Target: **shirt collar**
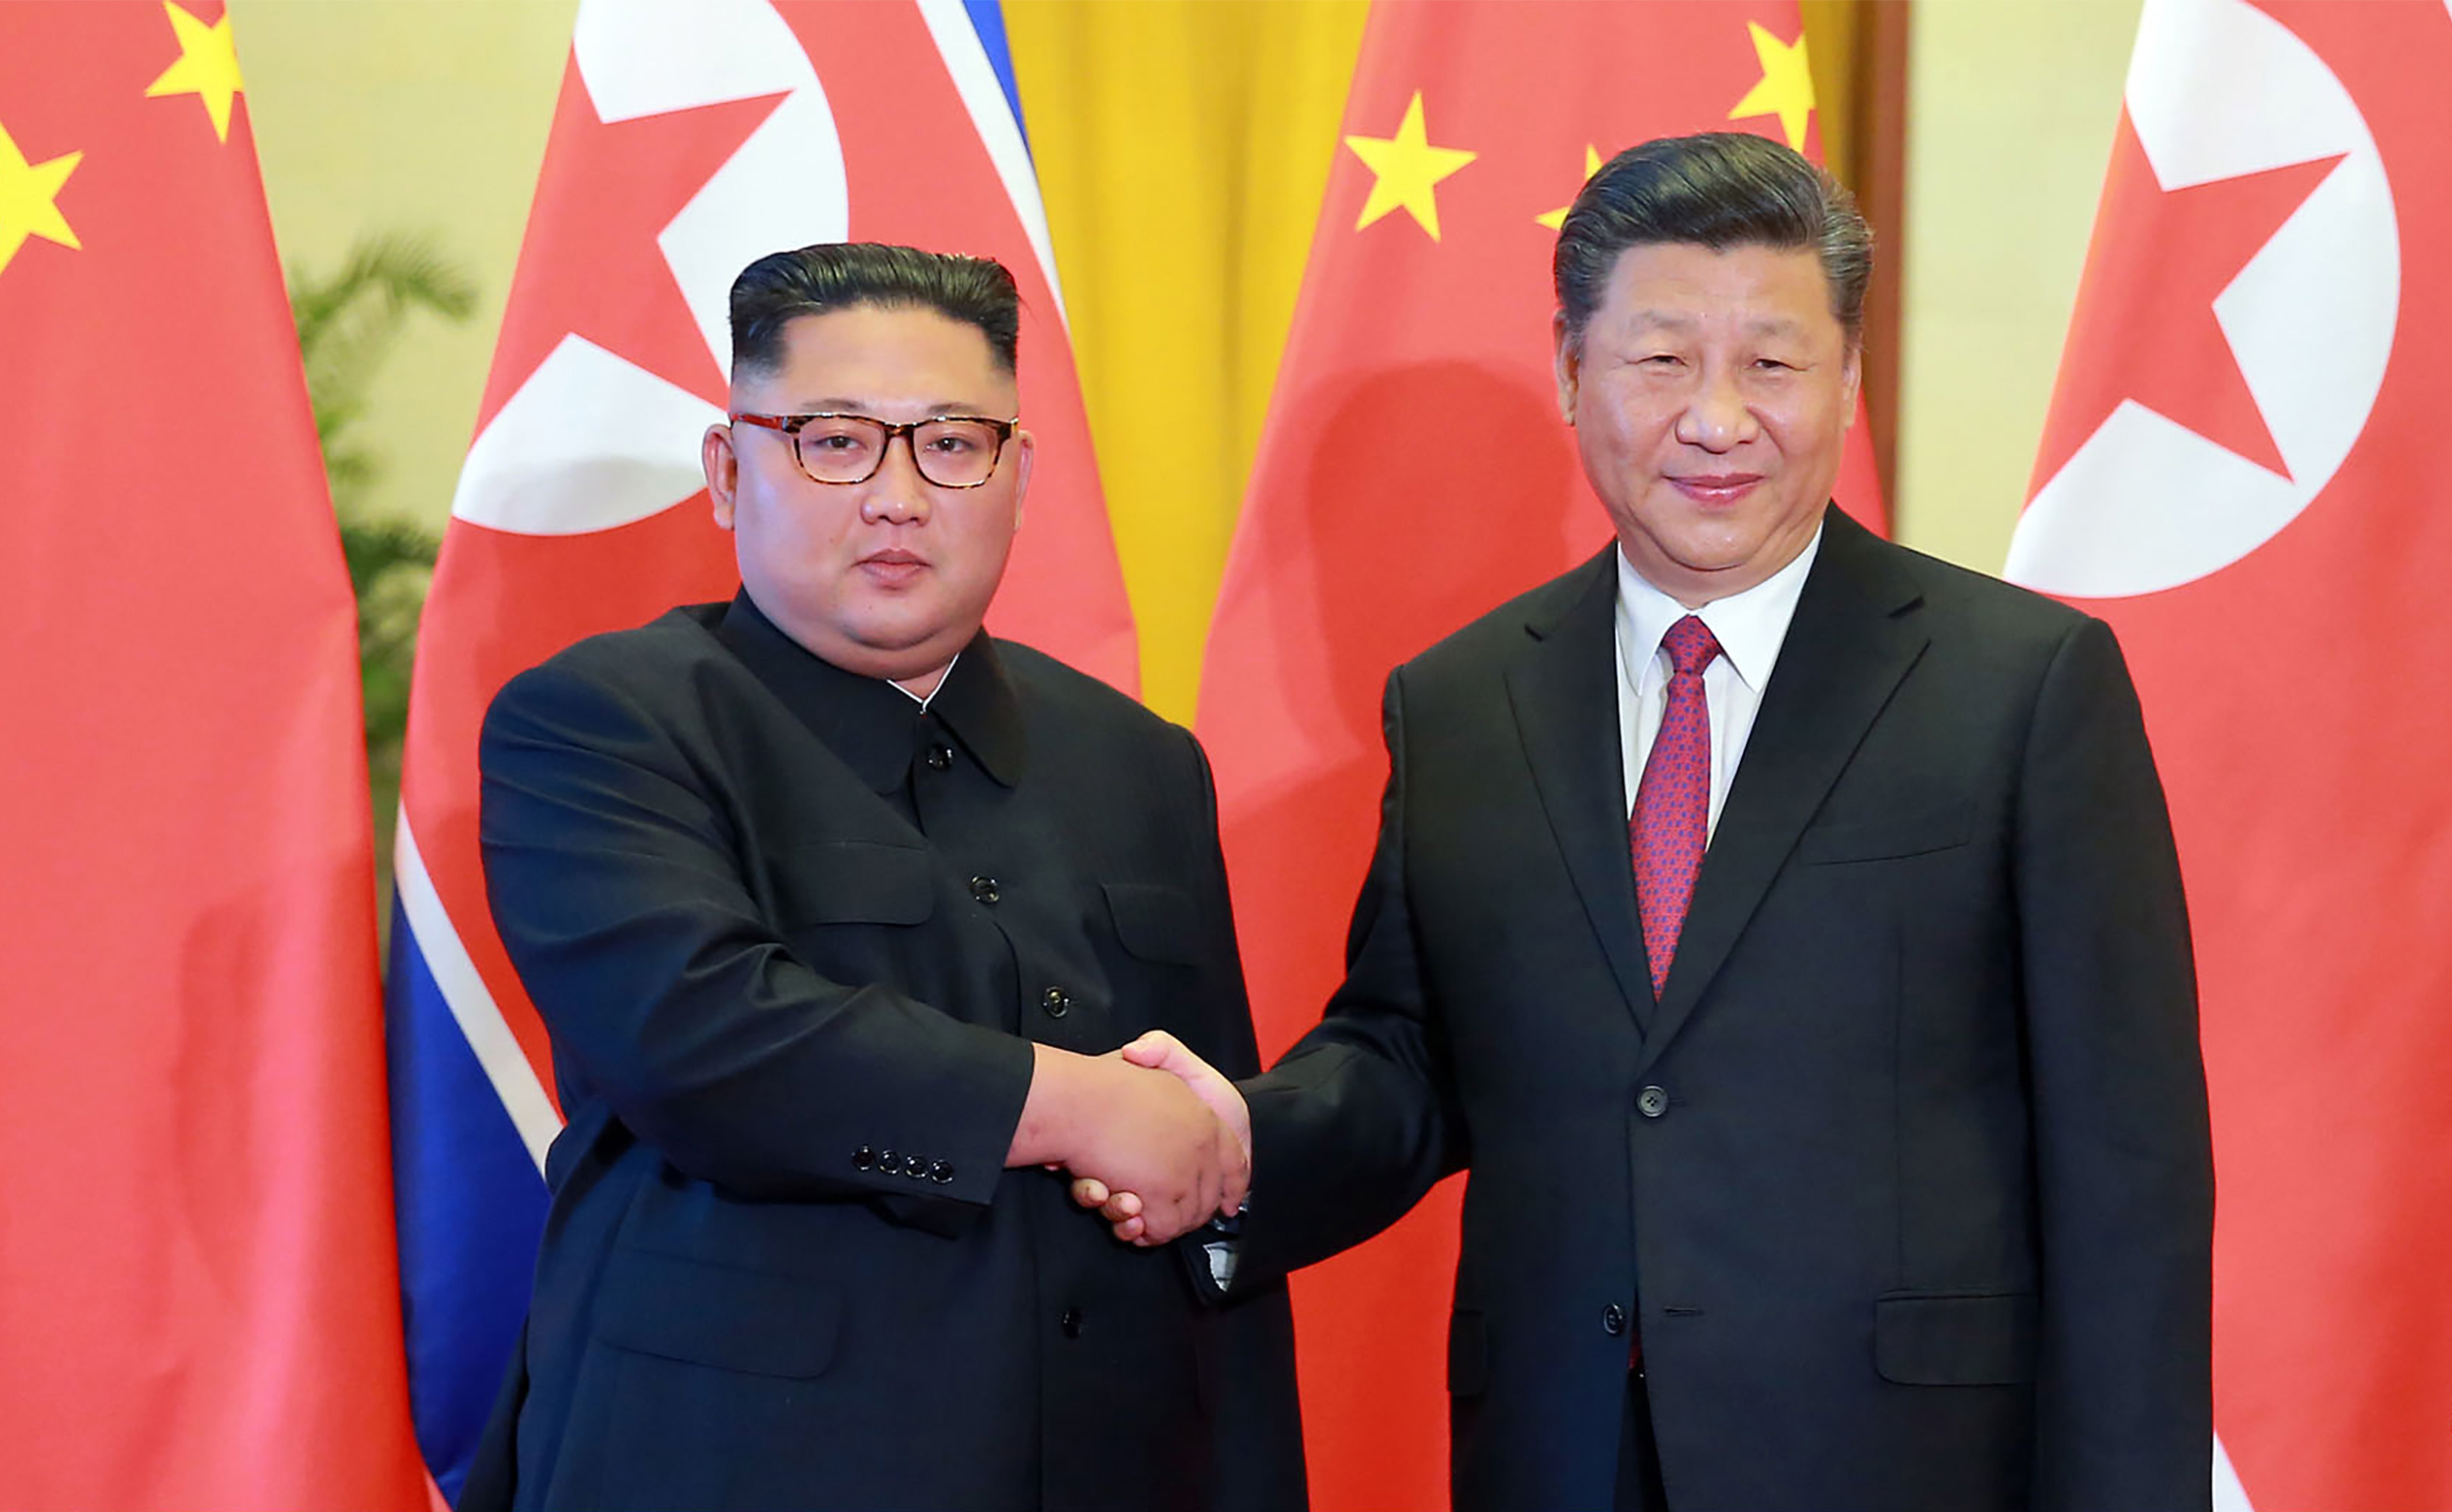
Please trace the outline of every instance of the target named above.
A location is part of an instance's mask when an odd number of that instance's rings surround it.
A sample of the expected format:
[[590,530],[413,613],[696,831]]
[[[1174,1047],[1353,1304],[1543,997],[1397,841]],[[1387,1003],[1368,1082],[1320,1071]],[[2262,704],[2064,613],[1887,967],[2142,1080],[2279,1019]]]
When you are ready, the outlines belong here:
[[1692,611],[1639,576],[1620,548],[1615,554],[1617,577],[1616,632],[1623,665],[1639,692],[1665,679],[1657,659],[1666,630],[1690,612],[1696,614],[1711,631],[1735,675],[1759,697],[1775,663],[1823,534],[1819,526],[1803,550],[1789,563],[1759,584]]
[[1026,746],[1020,704],[993,641],[983,629],[961,651],[926,706],[891,681],[847,672],[807,650],[772,623],[742,589],[724,611],[714,633],[750,673],[874,790],[890,794],[907,781],[913,757],[934,729],[943,728],[1001,785],[1013,786],[1023,771]]

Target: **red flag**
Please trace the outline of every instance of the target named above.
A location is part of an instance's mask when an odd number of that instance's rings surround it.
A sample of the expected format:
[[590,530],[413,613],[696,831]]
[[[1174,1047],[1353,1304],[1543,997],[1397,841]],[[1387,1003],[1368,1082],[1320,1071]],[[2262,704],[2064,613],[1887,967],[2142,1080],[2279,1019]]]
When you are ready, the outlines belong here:
[[[1313,1023],[1340,975],[1344,925],[1369,856],[1385,764],[1377,728],[1382,681],[1391,667],[1461,624],[1596,552],[1610,532],[1558,414],[1551,365],[1551,256],[1561,213],[1599,161],[1645,138],[1712,129],[1757,129],[1819,156],[1804,41],[1794,2],[1612,5],[1471,2],[1372,8],[1295,322],[1209,639],[1198,725],[1217,768],[1224,833],[1262,1047],[1274,1055]],[[1449,1184],[1383,1238],[1295,1279],[1313,1495],[1323,1508],[1445,1505],[1444,1328],[1455,1262],[1456,1190]],[[1841,502],[1879,527],[1881,505],[1860,425],[1838,488]]]
[[2220,1194],[2216,1253],[2216,1427],[2227,1455],[2218,1498],[2230,1507],[2452,1507],[2452,1300],[2440,1279],[2452,1241],[2452,1108],[2437,1084],[2452,1061],[2452,703],[2430,681],[2452,659],[2442,581],[2452,567],[2452,495],[2436,450],[2452,376],[2452,16],[2439,1],[2368,5],[2149,0],[2142,17],[2120,126],[2029,502],[2011,553],[2009,577],[2073,599],[2116,625],[2133,668],[2172,809],[2195,922]]
[[274,250],[229,25],[217,3],[10,5],[0,26],[0,704],[8,725],[0,812],[9,875],[0,966],[0,1500],[36,1507],[424,1508],[428,1493],[408,1426],[387,1184],[371,848],[351,602]]
[[477,731],[502,682],[585,634],[642,624],[675,604],[728,597],[738,584],[731,539],[713,526],[699,471],[699,435],[724,413],[730,281],[753,257],[817,241],[875,240],[996,257],[1020,284],[1022,420],[1041,441],[1023,528],[988,625],[1133,691],[1138,652],[1072,363],[1045,225],[993,7],[939,0],[871,4],[696,0],[691,5],[583,5],[508,308],[423,624],[404,763],[391,1022],[414,1391],[421,1437],[444,1486],[459,1484],[519,1322],[544,1205],[542,1151],[558,1129],[545,1035],[491,927],[477,840]]

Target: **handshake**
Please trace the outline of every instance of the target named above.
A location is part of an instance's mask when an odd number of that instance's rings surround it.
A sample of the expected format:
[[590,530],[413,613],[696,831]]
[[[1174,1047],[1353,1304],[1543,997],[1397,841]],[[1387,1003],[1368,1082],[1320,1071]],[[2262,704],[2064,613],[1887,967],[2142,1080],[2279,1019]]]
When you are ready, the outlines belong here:
[[1250,1181],[1250,1118],[1241,1094],[1231,1083],[1167,1033],[1154,1030],[1108,1055],[1089,1057],[1035,1043],[1033,1079],[1005,1164],[1011,1167],[1039,1165],[1070,1172],[1074,1201],[1099,1212],[1120,1239],[1144,1246],[1165,1243],[1218,1216],[1231,1216],[1241,1208]]

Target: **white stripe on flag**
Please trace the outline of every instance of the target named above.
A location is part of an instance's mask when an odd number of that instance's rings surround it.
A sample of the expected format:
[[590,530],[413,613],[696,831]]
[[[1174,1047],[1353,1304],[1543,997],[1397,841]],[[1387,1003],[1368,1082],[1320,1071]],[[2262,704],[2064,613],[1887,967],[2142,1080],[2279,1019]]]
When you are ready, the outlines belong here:
[[547,1148],[563,1126],[560,1118],[452,926],[425,867],[404,810],[398,818],[394,854],[396,887],[406,917],[429,971],[473,1053],[518,1131],[539,1172],[543,1173]]
[[916,0],[951,78],[999,176],[1037,258],[1061,322],[1070,335],[1046,215],[1032,162],[1020,126],[1000,82],[961,0]]

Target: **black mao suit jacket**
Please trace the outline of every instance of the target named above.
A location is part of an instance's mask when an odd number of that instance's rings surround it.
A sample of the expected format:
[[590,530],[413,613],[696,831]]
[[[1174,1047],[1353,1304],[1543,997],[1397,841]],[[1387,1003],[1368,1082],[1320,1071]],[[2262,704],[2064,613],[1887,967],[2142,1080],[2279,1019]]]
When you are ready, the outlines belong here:
[[1391,771],[1377,850],[1352,926],[1349,975],[1320,1026],[1248,1089],[1256,1162],[1242,1279],[1254,1283],[1356,1241],[1396,1219],[1442,1174],[1469,1166],[1449,1354],[1456,1505],[1462,1511],[1610,1506],[1630,1346],[1639,1333],[1667,1503],[1678,1512],[2203,1508],[2210,1488],[2210,1147],[2187,923],[2164,801],[2124,666],[2107,627],[2061,605],[1881,542],[1833,510],[1700,875],[1664,993],[1653,1001],[1629,861],[1612,659],[1614,565],[1609,554],[1505,606],[1395,671],[1385,697]]
[[509,683],[484,729],[482,835],[491,902],[510,955],[551,1033],[566,1129],[548,1160],[551,1198],[524,1358],[526,1380],[494,1426],[485,1494],[535,1508],[1286,1508],[1304,1498],[1288,1317],[1282,1289],[1206,1307],[1182,1249],[1134,1250],[1069,1204],[1060,1175],[1001,1169],[1030,1077],[1032,1039],[1094,1053],[1159,1027],[1246,1073],[1257,1069],[1202,755],[1189,734],[1041,653],[978,636],[925,713],[891,684],[838,671],[788,640],[744,597],[585,641]]

